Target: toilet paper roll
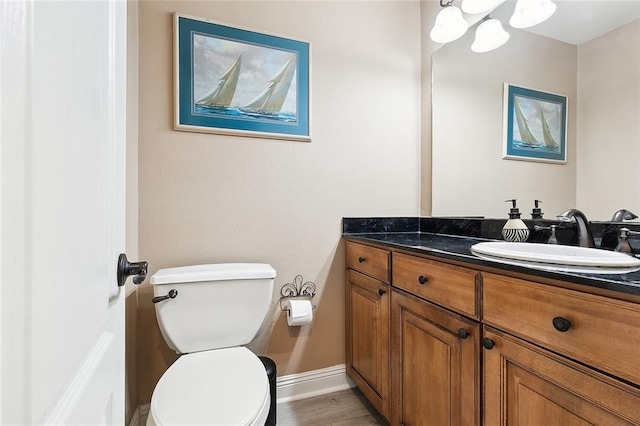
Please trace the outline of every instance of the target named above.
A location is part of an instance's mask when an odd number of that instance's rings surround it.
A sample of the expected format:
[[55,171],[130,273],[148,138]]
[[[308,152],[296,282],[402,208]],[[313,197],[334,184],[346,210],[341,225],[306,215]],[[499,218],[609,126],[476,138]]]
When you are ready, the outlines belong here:
[[289,326],[302,326],[311,324],[313,317],[313,308],[310,300],[293,299],[287,301],[287,322]]

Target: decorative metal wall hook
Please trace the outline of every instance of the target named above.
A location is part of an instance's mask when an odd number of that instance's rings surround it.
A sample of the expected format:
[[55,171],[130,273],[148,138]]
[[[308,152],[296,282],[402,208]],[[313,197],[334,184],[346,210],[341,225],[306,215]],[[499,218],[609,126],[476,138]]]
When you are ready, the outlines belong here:
[[316,288],[315,284],[310,281],[304,282],[302,275],[297,275],[294,279],[292,283],[287,283],[280,289],[281,296],[279,300],[281,311],[287,310],[282,303],[285,300],[293,298],[307,298],[310,300],[315,296]]

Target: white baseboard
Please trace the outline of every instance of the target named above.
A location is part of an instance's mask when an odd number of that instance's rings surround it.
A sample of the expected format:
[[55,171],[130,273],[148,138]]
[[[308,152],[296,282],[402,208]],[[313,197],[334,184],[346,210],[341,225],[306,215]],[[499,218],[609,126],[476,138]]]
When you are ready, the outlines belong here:
[[[276,380],[277,403],[281,403],[293,401],[330,393],[355,387],[355,384],[350,380],[346,374],[346,368],[345,364],[338,365],[321,369],[278,377]],[[133,415],[129,426],[145,426],[150,407],[150,404],[145,404],[137,408]]]
[[128,426],[145,426],[147,417],[150,409],[150,404],[144,404],[146,405],[139,406],[134,413],[130,422]]
[[342,364],[334,366],[306,372],[277,377],[276,383],[277,403],[283,403],[325,394],[347,389],[355,387],[355,384],[347,377],[345,364]]

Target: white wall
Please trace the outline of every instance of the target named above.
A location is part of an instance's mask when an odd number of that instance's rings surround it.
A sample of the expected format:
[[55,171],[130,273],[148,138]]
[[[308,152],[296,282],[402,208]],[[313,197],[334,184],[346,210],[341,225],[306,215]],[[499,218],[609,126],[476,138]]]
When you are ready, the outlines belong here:
[[[140,3],[139,113],[139,144],[140,256],[150,262],[150,275],[159,268],[205,262],[251,261],[271,263],[277,271],[272,316],[254,348],[276,360],[279,376],[344,363],[344,252],[341,240],[341,217],[346,216],[366,216],[419,215],[420,199],[420,4],[416,1],[296,1],[215,2],[145,1]],[[174,11],[311,41],[312,143],[307,143],[181,132],[172,130],[172,15]],[[157,330],[149,285],[143,285],[139,292],[139,403],[147,401],[156,380],[174,359]],[[317,284],[315,324],[303,330],[289,329],[276,301],[281,285],[292,281],[298,273]]]
[[592,218],[608,221],[617,209],[626,208],[640,215],[640,86],[640,19],[578,47],[578,138],[577,203]]
[[[503,201],[516,198],[524,218],[529,216],[534,199],[543,200],[542,208],[549,218],[575,205],[576,181],[576,46],[571,45],[521,31],[511,30],[511,37],[507,44],[489,53],[477,54],[469,49],[476,31],[470,31],[461,39],[444,46],[433,55],[433,188],[433,215],[483,215],[489,217],[507,217],[509,206]],[[567,161],[565,165],[502,159],[503,127],[503,86],[505,82],[518,86],[567,96],[569,107],[568,118]]]

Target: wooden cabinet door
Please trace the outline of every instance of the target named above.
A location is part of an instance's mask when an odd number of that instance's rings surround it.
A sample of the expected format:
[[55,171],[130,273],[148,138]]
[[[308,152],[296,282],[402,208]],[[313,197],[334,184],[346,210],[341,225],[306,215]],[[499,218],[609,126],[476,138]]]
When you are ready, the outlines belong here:
[[488,328],[484,331],[486,340],[482,344],[493,348],[484,350],[484,425],[530,426],[547,425],[577,426],[590,425],[612,426],[619,425],[640,425],[640,390],[557,355],[496,330]]
[[480,328],[478,324],[430,303],[394,289],[391,298],[392,326],[392,387],[391,424],[407,426],[474,425],[480,424],[480,363],[479,359],[480,345]]
[[389,285],[354,271],[348,269],[346,294],[347,302],[347,326],[346,335],[347,358],[346,362],[348,374],[371,403],[387,419],[389,415],[389,320],[390,304]]

